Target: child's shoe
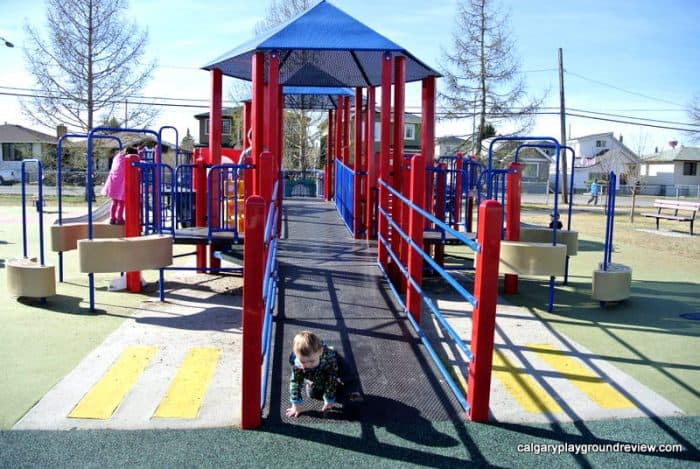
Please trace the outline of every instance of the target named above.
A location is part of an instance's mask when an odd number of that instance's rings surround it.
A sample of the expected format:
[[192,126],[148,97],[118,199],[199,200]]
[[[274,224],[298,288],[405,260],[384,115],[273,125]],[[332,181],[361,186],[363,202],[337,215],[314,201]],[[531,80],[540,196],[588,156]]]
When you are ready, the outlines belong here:
[[123,225],[125,224],[125,220],[123,219],[119,219],[121,220],[117,220],[116,223],[118,225]]
[[117,224],[117,220],[113,218],[111,218],[109,222],[110,225],[114,225]]

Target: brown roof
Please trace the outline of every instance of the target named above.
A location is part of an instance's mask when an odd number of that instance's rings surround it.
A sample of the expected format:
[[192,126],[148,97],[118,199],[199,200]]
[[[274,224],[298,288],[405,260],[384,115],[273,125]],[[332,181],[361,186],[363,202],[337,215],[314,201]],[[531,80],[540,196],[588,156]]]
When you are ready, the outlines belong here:
[[55,136],[47,134],[34,130],[19,125],[5,124],[0,126],[0,142],[7,143],[38,143],[57,144],[57,139]]

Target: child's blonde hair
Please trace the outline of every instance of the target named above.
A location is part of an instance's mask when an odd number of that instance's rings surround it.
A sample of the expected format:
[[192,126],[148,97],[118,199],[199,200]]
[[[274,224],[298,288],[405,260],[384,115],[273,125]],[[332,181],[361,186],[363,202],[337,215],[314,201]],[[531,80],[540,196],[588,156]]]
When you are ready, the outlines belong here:
[[298,356],[309,356],[319,351],[322,347],[321,340],[313,333],[309,331],[301,331],[294,337],[293,348],[294,353]]

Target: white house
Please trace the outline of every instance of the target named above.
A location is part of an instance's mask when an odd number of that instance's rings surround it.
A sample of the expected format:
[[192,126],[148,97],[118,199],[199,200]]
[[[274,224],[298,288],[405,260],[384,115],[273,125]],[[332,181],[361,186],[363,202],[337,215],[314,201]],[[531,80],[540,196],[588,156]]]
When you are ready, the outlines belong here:
[[692,195],[700,193],[700,172],[698,168],[700,164],[700,147],[691,147],[682,146],[643,156],[640,173],[644,186],[656,188],[656,194],[663,195]]
[[0,169],[12,169],[17,171],[21,168],[22,160],[32,158],[40,159],[44,154],[51,153],[55,153],[57,137],[17,125],[4,123],[6,124],[0,126]]
[[[624,145],[622,136],[617,140],[612,132],[582,136],[570,139],[566,143],[575,151],[576,161],[572,162],[572,152],[566,151],[568,177],[570,178],[571,168],[574,167],[574,190],[581,191],[589,190],[587,181],[594,179],[606,179],[610,171],[614,171],[618,177],[618,187],[626,185],[630,175],[637,174],[641,159],[637,154]],[[554,176],[555,168],[553,164],[550,168],[550,175]]]

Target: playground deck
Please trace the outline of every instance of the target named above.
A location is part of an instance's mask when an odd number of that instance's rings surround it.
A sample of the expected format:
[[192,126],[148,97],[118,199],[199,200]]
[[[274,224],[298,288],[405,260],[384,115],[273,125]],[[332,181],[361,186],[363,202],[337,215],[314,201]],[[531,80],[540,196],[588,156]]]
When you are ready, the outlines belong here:
[[283,411],[289,406],[287,393],[289,370],[288,359],[294,334],[306,328],[315,332],[344,356],[360,378],[364,401],[356,414],[340,413],[329,416],[378,424],[465,419],[465,414],[448,388],[439,378],[439,374],[404,314],[398,310],[376,264],[375,244],[353,240],[332,206],[315,200],[288,200],[285,204],[284,228],[287,236],[280,244],[280,286],[274,334],[274,359],[270,378],[271,382],[267,417],[272,423],[281,419],[301,423],[312,423],[320,418],[320,402],[314,407],[316,411],[303,414],[299,419],[285,419]]

